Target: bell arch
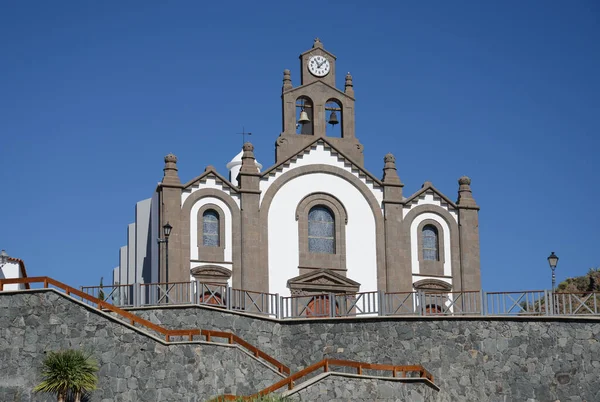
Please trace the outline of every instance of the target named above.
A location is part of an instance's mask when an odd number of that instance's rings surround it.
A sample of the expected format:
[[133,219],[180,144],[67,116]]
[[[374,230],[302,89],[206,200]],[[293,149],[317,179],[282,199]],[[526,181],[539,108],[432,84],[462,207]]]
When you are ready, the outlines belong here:
[[325,109],[324,118],[325,118],[326,136],[331,137],[337,137],[342,138],[344,137],[343,122],[343,105],[341,101],[335,98],[331,98],[326,101],[324,109]]
[[296,100],[296,133],[299,134],[310,135],[314,135],[314,104],[311,98],[305,95],[300,95]]

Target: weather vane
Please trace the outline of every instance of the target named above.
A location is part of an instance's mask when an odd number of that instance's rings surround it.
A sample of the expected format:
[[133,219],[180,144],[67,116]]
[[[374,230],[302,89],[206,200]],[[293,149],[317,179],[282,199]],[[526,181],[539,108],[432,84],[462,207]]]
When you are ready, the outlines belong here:
[[242,145],[246,142],[245,137],[248,136],[252,135],[252,133],[250,132],[246,132],[244,126],[243,129],[241,133],[235,133],[238,135],[242,135],[243,143]]

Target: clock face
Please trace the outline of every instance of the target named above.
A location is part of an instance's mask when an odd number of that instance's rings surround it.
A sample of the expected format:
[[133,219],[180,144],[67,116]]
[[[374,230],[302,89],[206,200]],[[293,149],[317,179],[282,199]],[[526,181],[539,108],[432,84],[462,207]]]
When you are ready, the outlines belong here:
[[330,69],[330,64],[328,60],[323,56],[318,55],[316,56],[312,56],[308,61],[308,68],[311,73],[317,77],[321,77],[325,76],[329,73]]

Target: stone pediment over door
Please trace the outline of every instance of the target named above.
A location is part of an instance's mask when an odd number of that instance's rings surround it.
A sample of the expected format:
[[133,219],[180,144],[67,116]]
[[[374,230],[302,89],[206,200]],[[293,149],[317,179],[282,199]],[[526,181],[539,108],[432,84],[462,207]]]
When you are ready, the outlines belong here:
[[291,292],[292,296],[296,296],[313,294],[334,293],[357,293],[360,287],[359,283],[327,269],[323,269],[297,276],[288,280],[287,285]]
[[418,290],[430,291],[435,292],[448,292],[452,290],[452,285],[444,281],[431,278],[423,279],[413,283],[413,287]]
[[207,283],[220,284],[226,285],[228,280],[231,276],[231,271],[223,267],[215,265],[206,265],[204,266],[196,267],[191,270],[191,275],[197,280],[203,283]]

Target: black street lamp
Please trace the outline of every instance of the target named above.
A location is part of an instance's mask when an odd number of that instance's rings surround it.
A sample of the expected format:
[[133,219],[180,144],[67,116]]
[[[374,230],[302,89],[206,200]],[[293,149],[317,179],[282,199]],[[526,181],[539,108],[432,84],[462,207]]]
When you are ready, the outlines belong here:
[[552,290],[553,294],[555,290],[555,281],[556,283],[555,271],[559,258],[555,254],[554,252],[551,252],[551,254],[547,259],[550,267],[552,271]]
[[[163,227],[163,230],[164,238],[158,238],[157,241],[160,245],[160,243],[165,243],[166,251],[166,260],[165,271],[168,275],[169,270],[168,269],[168,260],[169,262],[168,253],[168,241],[173,227],[167,222]],[[167,278],[165,278],[165,282]]]

